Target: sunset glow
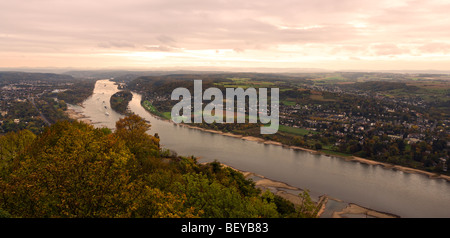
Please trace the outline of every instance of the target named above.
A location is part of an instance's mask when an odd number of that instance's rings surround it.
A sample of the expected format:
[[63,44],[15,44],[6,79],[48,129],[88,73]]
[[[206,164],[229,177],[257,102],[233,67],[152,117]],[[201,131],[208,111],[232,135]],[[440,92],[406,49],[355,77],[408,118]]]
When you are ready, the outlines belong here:
[[40,1],[0,1],[0,68],[17,67],[125,68],[146,69],[171,67],[190,68],[194,67],[233,68],[288,68],[292,69],[315,68],[338,70],[413,70],[450,70],[450,3],[446,1],[359,1],[354,0],[336,1],[327,0],[313,1],[200,1],[196,0],[186,1],[141,0],[121,1],[79,1],[73,2],[53,0]]

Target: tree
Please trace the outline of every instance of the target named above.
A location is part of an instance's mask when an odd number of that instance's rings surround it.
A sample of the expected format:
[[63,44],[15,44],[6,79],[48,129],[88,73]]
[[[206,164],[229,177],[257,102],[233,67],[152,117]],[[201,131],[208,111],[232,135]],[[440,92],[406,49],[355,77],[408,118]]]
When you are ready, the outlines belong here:
[[218,162],[210,164],[198,164],[195,157],[185,157],[173,155],[169,157],[161,157],[158,138],[147,134],[150,127],[141,117],[131,116],[118,121],[116,133],[80,122],[61,121],[50,126],[37,136],[26,130],[0,137],[1,160],[0,181],[0,217],[165,217],[278,217],[292,214],[292,205],[286,200],[281,200],[269,191],[262,195],[253,182],[245,178],[242,173],[227,167],[223,168]]
[[304,190],[303,192],[299,194],[299,196],[301,200],[301,205],[297,208],[297,212],[299,216],[300,217],[309,218],[313,218],[317,217],[318,212],[322,205],[323,204],[316,204],[312,201],[308,190]]
[[27,130],[22,130],[18,132],[10,132],[5,135],[0,137],[0,173],[8,165],[9,165],[12,160],[21,153],[33,142],[36,137],[31,131]]
[[124,196],[119,195],[126,190],[129,176],[125,168],[126,162],[132,155],[122,142],[108,136],[86,124],[78,123],[61,122],[54,125],[38,137],[30,146],[30,150],[14,158],[15,162],[10,175],[0,182],[1,191],[3,191],[1,202],[10,214],[14,216],[29,217],[92,217],[113,216],[122,214],[127,202]]
[[152,136],[147,133],[150,129],[151,125],[147,123],[144,119],[139,116],[135,114],[132,114],[124,118],[123,118],[116,122],[116,130],[115,135],[124,141],[125,141],[126,145],[135,156],[140,163],[144,163],[146,159],[152,156],[154,157],[159,155],[160,147],[159,142],[159,138]]
[[171,194],[152,187],[142,179],[132,177],[130,163],[135,158],[123,141],[113,134],[106,134],[101,130],[80,122],[65,122],[55,123],[29,145],[27,150],[15,156],[10,164],[10,173],[4,174],[0,180],[0,209],[2,216],[23,217],[175,217],[194,217],[198,216],[191,207],[185,207],[185,196],[181,194]]
[[315,143],[314,148],[317,150],[321,150],[322,148],[322,144],[318,143]]
[[260,217],[277,217],[278,215],[275,204],[266,202],[259,197],[246,197],[241,195],[235,187],[226,187],[218,182],[217,181],[208,179],[204,174],[198,174],[188,173],[183,176],[183,181],[179,182],[176,189],[186,195],[186,206],[191,207],[195,207],[197,211],[203,213],[202,217],[209,218],[238,218],[251,217],[255,218]]

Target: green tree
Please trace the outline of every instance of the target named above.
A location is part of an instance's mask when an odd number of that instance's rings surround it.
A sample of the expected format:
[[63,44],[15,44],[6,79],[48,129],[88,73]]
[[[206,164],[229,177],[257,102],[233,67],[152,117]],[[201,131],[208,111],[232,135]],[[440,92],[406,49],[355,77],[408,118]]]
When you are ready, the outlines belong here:
[[322,148],[322,144],[318,143],[315,143],[314,148],[317,150],[321,150]]
[[[1,154],[0,199],[0,217],[7,217],[231,217],[280,217],[293,213],[289,210],[293,205],[268,191],[262,194],[252,181],[246,179],[241,172],[223,166],[217,162],[209,164],[198,164],[195,157],[184,157],[173,155],[163,158],[161,151],[158,138],[147,134],[150,127],[142,118],[132,115],[119,121],[115,132],[102,128],[98,129],[85,123],[64,121],[55,123],[38,136],[26,130],[0,137]],[[306,207],[298,213],[309,211]]]
[[183,176],[183,182],[178,184],[178,190],[185,194],[187,199],[186,205],[190,207],[194,207],[203,213],[202,217],[213,218],[233,218],[256,217],[274,217],[278,216],[275,204],[265,202],[258,197],[242,197],[235,187],[226,187],[216,181],[210,181],[204,174],[194,174],[190,173]]
[[111,134],[107,135],[101,130],[80,122],[58,122],[49,128],[31,143],[27,150],[15,156],[10,164],[10,173],[3,176],[0,182],[0,204],[3,214],[10,214],[14,217],[197,217],[193,208],[185,207],[185,195],[178,195],[163,192],[157,188],[153,188],[143,180],[133,179],[130,173],[130,160],[134,160],[134,156],[122,140]]
[[301,198],[301,203],[297,208],[297,213],[299,217],[308,218],[313,218],[317,217],[318,212],[322,205],[323,204],[317,204],[313,202],[309,194],[309,190],[304,190],[303,192],[299,194],[300,200]]
[[13,216],[30,217],[92,217],[113,216],[122,214],[127,202],[120,194],[127,189],[129,176],[125,168],[127,160],[133,156],[123,142],[109,136],[104,136],[102,132],[82,123],[61,122],[54,125],[37,138],[28,151],[14,158],[14,166],[10,175],[0,182],[0,187],[3,192],[1,201],[7,211]]
[[21,153],[24,152],[27,147],[33,142],[36,137],[31,131],[27,130],[23,130],[16,132],[10,132],[3,136],[0,136],[0,172],[1,174],[3,169],[6,169],[6,166],[10,165],[12,160]]
[[152,136],[147,133],[150,129],[151,126],[142,118],[135,114],[132,114],[116,122],[116,128],[115,135],[124,141],[126,145],[135,156],[141,164],[144,164],[149,157],[155,157],[159,156],[160,148],[159,142],[159,138]]

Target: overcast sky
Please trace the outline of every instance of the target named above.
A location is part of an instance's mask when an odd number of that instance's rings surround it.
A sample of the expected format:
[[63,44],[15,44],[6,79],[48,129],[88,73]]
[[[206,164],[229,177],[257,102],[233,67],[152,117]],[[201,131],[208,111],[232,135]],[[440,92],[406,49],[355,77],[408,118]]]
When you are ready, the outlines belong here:
[[82,0],[72,1],[50,0],[0,0],[0,67],[61,67],[146,69],[163,67],[177,67],[187,69],[198,67],[271,68],[317,68],[337,70],[366,70],[421,69],[450,70],[450,1],[426,0],[409,1],[381,0],[364,1],[360,0],[190,0]]

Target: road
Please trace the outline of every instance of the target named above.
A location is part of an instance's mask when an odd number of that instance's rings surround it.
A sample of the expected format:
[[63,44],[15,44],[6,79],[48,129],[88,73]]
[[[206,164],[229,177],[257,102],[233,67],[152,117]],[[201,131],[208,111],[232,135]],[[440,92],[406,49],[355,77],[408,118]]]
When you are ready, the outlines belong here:
[[50,126],[51,124],[47,119],[41,112],[35,104],[34,99],[34,97],[28,97],[28,99],[32,104],[35,109],[39,112],[40,116],[45,123]]

